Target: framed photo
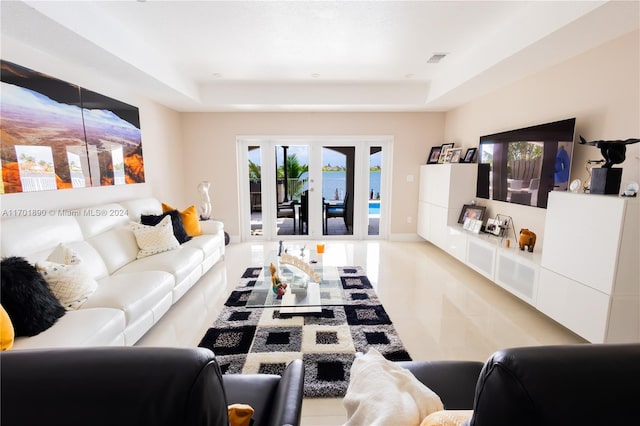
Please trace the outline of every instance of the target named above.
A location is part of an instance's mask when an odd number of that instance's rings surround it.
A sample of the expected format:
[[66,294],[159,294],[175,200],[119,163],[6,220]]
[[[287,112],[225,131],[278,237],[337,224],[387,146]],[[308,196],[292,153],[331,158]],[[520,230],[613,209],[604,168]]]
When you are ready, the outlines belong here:
[[499,237],[502,233],[503,227],[502,229],[502,224],[499,219],[497,219],[489,218],[487,221],[486,232],[490,233]]
[[452,163],[456,163],[460,162],[461,158],[461,156],[462,148],[452,148],[448,150],[451,154],[450,162]]
[[453,148],[448,148],[444,153],[444,159],[443,163],[451,163],[451,161],[453,153]]
[[466,218],[474,219],[482,221],[483,217],[485,213],[486,207],[482,206],[473,205],[465,204],[462,209],[461,213],[457,222],[463,224]]
[[474,233],[479,233],[482,227],[483,221],[481,220],[473,219],[468,217],[464,220],[463,229],[464,229]]
[[452,143],[446,143],[448,144],[444,144],[440,147],[441,149],[438,161],[438,163],[445,163],[446,154],[448,149],[453,148],[454,144]]
[[472,163],[477,150],[477,148],[469,148],[466,153],[464,157],[461,162],[468,163]]
[[441,150],[441,146],[434,146],[433,148],[432,146],[427,162],[427,164],[437,164],[440,156]]

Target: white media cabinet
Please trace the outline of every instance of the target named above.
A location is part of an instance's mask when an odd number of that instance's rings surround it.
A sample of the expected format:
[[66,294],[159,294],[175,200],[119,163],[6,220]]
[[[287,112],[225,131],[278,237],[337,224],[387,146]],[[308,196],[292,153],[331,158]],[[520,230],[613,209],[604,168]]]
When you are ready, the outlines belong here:
[[506,290],[520,298],[567,328],[593,343],[640,342],[640,215],[638,199],[562,192],[550,192],[542,248],[532,253],[520,250],[512,237],[510,248],[505,248],[502,240],[489,234],[475,234],[465,230],[457,222],[462,206],[475,199],[477,164],[453,164],[421,165],[418,234]]

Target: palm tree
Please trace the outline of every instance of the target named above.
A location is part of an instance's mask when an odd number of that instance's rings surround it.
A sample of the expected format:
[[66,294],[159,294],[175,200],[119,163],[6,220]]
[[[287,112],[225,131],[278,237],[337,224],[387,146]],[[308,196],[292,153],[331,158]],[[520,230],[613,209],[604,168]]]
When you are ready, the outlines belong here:
[[261,167],[250,160],[249,161],[249,176],[250,180],[257,181],[261,179]]
[[[287,174],[288,178],[295,179],[299,178],[300,175],[305,172],[308,172],[308,164],[301,165],[298,160],[296,154],[291,154],[287,156],[286,160]],[[277,176],[280,178],[284,177],[284,167],[280,166],[277,172]]]

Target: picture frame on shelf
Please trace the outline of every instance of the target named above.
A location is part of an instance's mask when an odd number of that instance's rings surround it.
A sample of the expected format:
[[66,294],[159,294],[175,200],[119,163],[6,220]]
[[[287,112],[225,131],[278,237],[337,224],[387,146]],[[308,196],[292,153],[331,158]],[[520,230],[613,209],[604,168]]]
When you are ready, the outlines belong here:
[[486,206],[481,206],[469,204],[465,204],[462,209],[457,223],[463,224],[466,218],[474,219],[482,221],[486,210]]
[[443,163],[446,164],[452,163],[451,162],[451,161],[453,153],[453,148],[448,148],[444,153],[444,159]]
[[466,163],[473,163],[475,155],[477,151],[477,148],[468,148],[463,159],[462,158],[461,162]]
[[445,163],[446,154],[448,149],[453,148],[454,144],[455,143],[448,143],[441,145],[440,155],[439,156],[438,163],[442,164]]
[[450,161],[452,163],[459,163],[461,159],[462,149],[463,148],[451,148],[449,151],[451,152],[451,156]]
[[502,224],[500,220],[496,218],[488,218],[487,221],[486,232],[490,233],[497,236],[501,236],[503,229]]
[[463,229],[464,229],[477,234],[479,233],[482,227],[483,222],[482,220],[474,219],[468,217],[464,220]]
[[431,150],[429,156],[427,160],[427,164],[437,164],[440,156],[441,150],[441,146],[435,146],[431,148]]

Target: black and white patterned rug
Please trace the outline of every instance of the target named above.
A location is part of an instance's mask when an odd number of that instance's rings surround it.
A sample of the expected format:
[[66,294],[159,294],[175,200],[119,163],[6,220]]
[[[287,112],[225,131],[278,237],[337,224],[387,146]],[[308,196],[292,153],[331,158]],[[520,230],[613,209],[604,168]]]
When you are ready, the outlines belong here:
[[241,279],[241,283],[231,294],[218,318],[202,339],[199,346],[212,349],[224,374],[253,373],[265,373],[280,374],[289,362],[295,359],[302,359],[305,365],[304,396],[310,398],[329,397],[344,397],[349,382],[351,365],[357,352],[366,353],[370,347],[374,347],[388,359],[394,361],[411,360],[388,316],[361,267],[338,267],[339,274],[344,291],[345,306],[334,306],[323,308],[321,313],[298,315],[282,315],[277,308],[245,308],[246,302],[262,268],[247,268]]

